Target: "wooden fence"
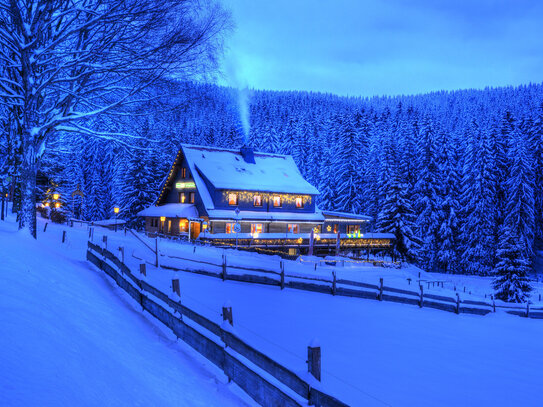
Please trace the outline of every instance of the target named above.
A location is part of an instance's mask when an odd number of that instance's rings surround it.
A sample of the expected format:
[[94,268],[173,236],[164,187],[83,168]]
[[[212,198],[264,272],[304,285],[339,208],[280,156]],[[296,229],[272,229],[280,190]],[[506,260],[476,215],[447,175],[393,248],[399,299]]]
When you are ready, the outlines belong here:
[[325,407],[346,407],[346,404],[327,394],[313,387],[305,380],[295,373],[246,343],[231,331],[190,309],[136,276],[126,265],[111,252],[88,241],[87,259],[115,280],[116,284],[141,305],[142,309],[147,311],[170,329],[177,336],[221,369],[229,379],[236,383],[259,404],[266,407],[285,406],[302,406],[307,404]]
[[[510,314],[537,319],[543,319],[543,307],[531,307],[529,303],[525,304],[496,304],[494,300],[490,302],[466,299],[461,300],[459,293],[455,297],[426,293],[422,284],[418,285],[420,290],[416,291],[384,286],[382,277],[378,285],[337,278],[334,271],[330,278],[312,277],[285,273],[285,263],[282,259],[277,265],[275,269],[263,267],[248,267],[229,263],[226,255],[223,255],[221,264],[206,260],[200,260],[177,256],[161,255],[160,267],[180,271],[190,272],[220,278],[224,281],[229,280],[277,286],[310,291],[342,296],[355,297],[415,305],[421,308],[426,307],[461,314],[468,314],[485,315],[500,309]],[[196,267],[179,267],[178,265],[166,264],[165,259],[170,259],[193,263]],[[208,267],[197,267],[198,264],[215,267],[216,271],[212,270]],[[237,270],[237,273],[229,272]]]

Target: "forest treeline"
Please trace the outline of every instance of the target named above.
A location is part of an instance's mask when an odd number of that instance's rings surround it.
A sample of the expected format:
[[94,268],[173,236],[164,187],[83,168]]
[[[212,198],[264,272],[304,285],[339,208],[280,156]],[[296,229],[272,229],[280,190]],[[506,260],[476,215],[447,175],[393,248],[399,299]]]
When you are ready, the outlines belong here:
[[[543,86],[537,83],[524,86],[441,92],[412,96],[355,98],[307,92],[250,91],[249,99],[249,143],[258,151],[292,154],[305,178],[321,191],[319,208],[372,215],[375,230],[395,233],[398,240],[398,250],[404,258],[432,271],[489,275],[500,261],[500,247],[510,249],[513,242],[526,267],[533,268],[534,253],[543,240]],[[214,85],[164,81],[156,87],[157,96],[165,86],[170,96],[165,100],[159,98],[140,107],[137,113],[115,119],[94,120],[89,125],[96,129],[121,134],[111,140],[83,135],[58,133],[51,138],[41,169],[55,183],[65,198],[79,185],[86,195],[81,215],[87,220],[111,218],[114,205],[121,208],[120,217],[137,224],[135,213],[154,202],[181,143],[186,143],[238,148],[245,142],[237,90]]]

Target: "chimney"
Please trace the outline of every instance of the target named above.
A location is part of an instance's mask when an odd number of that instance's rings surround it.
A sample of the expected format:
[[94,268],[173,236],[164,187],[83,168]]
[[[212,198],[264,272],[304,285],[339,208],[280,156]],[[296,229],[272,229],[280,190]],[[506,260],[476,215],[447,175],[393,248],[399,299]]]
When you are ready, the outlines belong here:
[[243,145],[240,150],[242,156],[246,163],[255,164],[254,153],[253,148],[246,145]]

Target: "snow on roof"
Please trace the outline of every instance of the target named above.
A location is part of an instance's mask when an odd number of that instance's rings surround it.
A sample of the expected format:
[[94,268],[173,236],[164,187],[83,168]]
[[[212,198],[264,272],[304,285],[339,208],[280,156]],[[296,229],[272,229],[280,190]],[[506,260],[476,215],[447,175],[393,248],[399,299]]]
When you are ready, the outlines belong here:
[[238,216],[233,210],[223,209],[213,209],[207,211],[210,218],[230,220],[238,220],[242,221],[247,220],[278,221],[291,221],[294,223],[302,221],[321,223],[325,220],[323,216],[320,212],[315,213],[307,212],[274,212],[252,211],[240,211]]
[[304,179],[298,169],[292,157],[287,155],[273,154],[254,152],[255,164],[247,163],[239,150],[233,150],[199,146],[182,145],[183,152],[196,180],[196,176],[200,177],[194,170],[194,166],[218,189],[249,190],[255,191],[293,193],[317,195],[319,191]]
[[140,211],[137,215],[142,217],[147,216],[151,217],[186,218],[198,218],[199,216],[198,212],[194,204],[190,204],[171,203],[158,206],[152,206]]
[[373,219],[371,216],[365,215],[361,215],[343,212],[333,211],[327,211],[323,210],[322,212],[326,219],[326,220],[333,219],[342,218],[350,220],[357,220],[370,221]]

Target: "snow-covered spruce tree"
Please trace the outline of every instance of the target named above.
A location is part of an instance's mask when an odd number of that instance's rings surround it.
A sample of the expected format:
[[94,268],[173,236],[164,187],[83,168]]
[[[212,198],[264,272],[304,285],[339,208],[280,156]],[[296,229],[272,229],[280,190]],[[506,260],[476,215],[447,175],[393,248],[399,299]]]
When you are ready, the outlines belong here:
[[462,222],[461,228],[462,254],[462,271],[467,274],[486,275],[490,274],[494,263],[495,241],[494,235],[495,227],[495,208],[496,196],[493,152],[490,147],[489,135],[481,129],[474,118],[466,130],[467,149],[464,156],[463,165],[461,200],[462,210],[461,214]]
[[538,109],[532,124],[531,137],[530,142],[529,140],[530,149],[533,153],[533,161],[535,177],[534,182],[535,229],[534,234],[535,236],[536,244],[543,246],[543,102]]
[[523,254],[530,265],[533,254],[534,233],[535,225],[534,178],[535,178],[533,156],[529,154],[528,143],[529,142],[519,128],[514,128],[511,134],[511,140],[509,154],[510,167],[509,170],[509,177],[505,183],[506,197],[506,202],[505,221],[514,236],[522,242],[522,246],[525,251]]
[[396,250],[398,254],[402,259],[413,262],[417,260],[418,252],[420,248],[420,240],[415,234],[414,230],[415,216],[410,202],[406,197],[408,193],[406,184],[402,177],[395,162],[397,159],[397,149],[393,142],[389,142],[389,145],[385,147],[384,152],[386,156],[382,171],[382,180],[380,205],[381,209],[378,215],[376,227],[378,231],[392,233],[396,236]]
[[84,132],[96,136],[105,136],[83,126],[82,120],[112,111],[141,97],[144,89],[166,74],[194,74],[213,64],[215,52],[220,45],[220,34],[228,23],[228,19],[219,7],[211,2],[200,2],[193,0],[89,0],[85,1],[63,0],[2,0],[0,4],[0,84],[2,101],[14,114],[16,133],[22,150],[21,167],[22,215],[21,227],[27,228],[32,236],[36,237],[36,219],[35,196],[37,171],[49,137],[56,131]]
[[532,289],[529,282],[528,275],[530,269],[529,262],[526,258],[525,254],[526,250],[523,240],[516,237],[510,228],[506,225],[503,229],[497,252],[497,263],[494,269],[496,277],[492,285],[496,291],[496,298],[501,299],[507,302],[524,302],[528,299],[528,295]]
[[442,185],[438,165],[436,134],[435,127],[429,117],[425,117],[422,121],[420,129],[417,152],[420,162],[420,166],[417,172],[419,174],[418,179],[415,185],[415,210],[418,215],[417,222],[417,226],[422,242],[422,246],[419,252],[419,260],[425,270],[430,271],[434,269],[436,259],[439,222],[438,216],[441,193],[440,189]]
[[354,127],[351,114],[347,114],[339,118],[340,124],[338,138],[338,143],[334,157],[335,159],[331,170],[335,171],[338,182],[336,186],[336,193],[334,207],[340,211],[352,213],[360,213],[361,209],[360,200],[362,194],[360,177],[361,170],[360,165],[360,146],[357,133]]

